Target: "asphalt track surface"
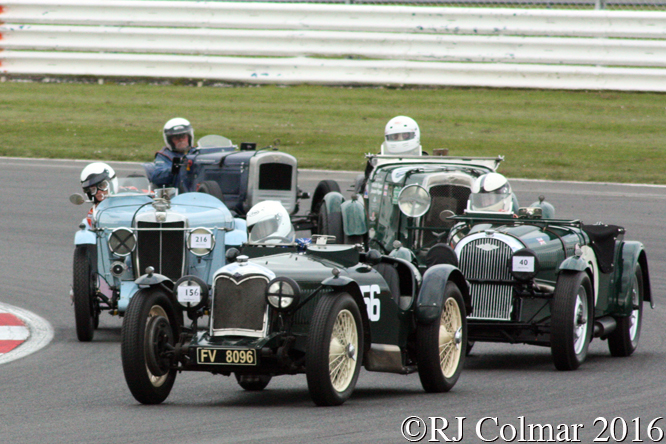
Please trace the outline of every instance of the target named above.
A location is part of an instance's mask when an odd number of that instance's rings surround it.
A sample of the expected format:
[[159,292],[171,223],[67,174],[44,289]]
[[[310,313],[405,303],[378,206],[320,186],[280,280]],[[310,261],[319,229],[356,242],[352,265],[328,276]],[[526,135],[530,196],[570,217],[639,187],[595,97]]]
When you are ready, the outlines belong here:
[[[88,208],[71,205],[67,196],[80,190],[77,177],[86,162],[0,158],[0,247],[0,301],[35,313],[53,325],[54,338],[48,346],[26,357],[0,365],[0,443],[140,443],[144,442],[175,443],[274,443],[409,442],[401,435],[401,426],[407,417],[418,416],[428,423],[438,416],[454,424],[445,431],[448,439],[462,437],[461,442],[474,443],[497,438],[494,442],[520,442],[520,416],[527,425],[551,426],[564,439],[590,443],[598,435],[620,443],[622,424],[627,424],[627,443],[637,438],[657,443],[658,429],[647,435],[649,422],[666,414],[666,385],[664,381],[666,309],[664,305],[666,240],[661,222],[666,211],[666,187],[512,180],[513,187],[524,206],[543,193],[555,206],[558,217],[624,225],[627,239],[641,240],[646,246],[656,309],[645,308],[640,346],[630,358],[610,358],[606,342],[593,340],[587,360],[577,372],[558,372],[553,367],[549,349],[523,345],[476,344],[457,385],[447,394],[424,394],[416,374],[405,376],[362,371],[354,396],[340,408],[317,408],[310,399],[304,375],[276,377],[263,392],[244,392],[232,378],[202,373],[180,373],[168,401],[158,406],[143,406],[136,402],[125,385],[120,356],[120,319],[103,314],[93,343],[81,343],[76,340],[73,311],[69,297],[74,232]],[[301,171],[300,186],[311,191],[320,179],[338,178],[344,191],[356,174]],[[136,164],[111,163],[120,176],[139,170]],[[603,431],[603,420],[615,422],[615,437]],[[442,435],[431,436],[431,427],[422,442],[446,442]],[[666,419],[652,424],[666,431]],[[516,427],[519,435],[511,440],[511,427]],[[414,422],[412,432],[421,430]]]

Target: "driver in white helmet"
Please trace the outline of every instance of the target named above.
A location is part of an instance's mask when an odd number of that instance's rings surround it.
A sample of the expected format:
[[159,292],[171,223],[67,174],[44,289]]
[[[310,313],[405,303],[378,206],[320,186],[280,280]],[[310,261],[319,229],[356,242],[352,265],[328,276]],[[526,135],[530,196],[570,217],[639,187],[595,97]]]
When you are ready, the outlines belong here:
[[151,164],[144,164],[150,182],[159,187],[177,187],[179,174],[184,156],[191,150],[194,140],[194,131],[189,121],[183,118],[178,117],[169,120],[163,127],[163,137],[166,145],[156,153],[154,162]]
[[110,166],[105,163],[99,162],[88,164],[82,171],[80,177],[81,184],[83,191],[93,204],[87,215],[86,220],[91,227],[92,222],[91,218],[96,207],[110,194],[117,192],[118,186],[118,182],[115,171]]
[[488,173],[478,177],[473,183],[467,206],[467,211],[488,212],[503,212],[516,214],[518,210],[519,206],[517,198],[513,192],[509,183],[504,175],[497,173]]
[[246,218],[249,235],[248,239],[250,243],[287,244],[292,244],[295,240],[295,232],[290,220],[289,214],[280,201],[264,201],[253,206],[247,214]]
[[398,116],[391,119],[387,124],[385,128],[385,135],[383,144],[381,146],[381,154],[390,155],[417,156],[422,155],[422,148],[420,142],[420,132],[418,124],[412,118],[404,116]]

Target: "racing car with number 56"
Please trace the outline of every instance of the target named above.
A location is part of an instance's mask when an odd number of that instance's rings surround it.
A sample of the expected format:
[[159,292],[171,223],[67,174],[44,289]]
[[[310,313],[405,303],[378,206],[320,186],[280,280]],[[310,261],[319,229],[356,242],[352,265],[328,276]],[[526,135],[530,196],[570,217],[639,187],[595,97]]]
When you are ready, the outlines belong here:
[[[131,299],[122,328],[122,360],[126,382],[135,399],[144,404],[160,404],[169,394],[179,371],[203,371],[228,376],[233,375],[244,390],[263,390],[274,376],[305,373],[311,398],[319,406],[341,405],[352,395],[362,365],[370,371],[406,374],[417,372],[426,392],[447,392],[455,385],[462,370],[467,342],[467,315],[470,303],[467,285],[462,273],[454,266],[446,264],[431,267],[424,275],[409,261],[382,255],[377,250],[361,251],[358,246],[326,243],[333,236],[314,236],[314,243],[296,243],[293,238],[271,234],[270,229],[260,236],[253,225],[247,243],[240,250],[231,248],[227,253],[227,264],[216,271],[210,285],[192,274],[174,281],[153,272],[136,281],[142,289]],[[252,209],[248,215],[248,226],[252,225]],[[285,210],[279,218],[289,220]]]

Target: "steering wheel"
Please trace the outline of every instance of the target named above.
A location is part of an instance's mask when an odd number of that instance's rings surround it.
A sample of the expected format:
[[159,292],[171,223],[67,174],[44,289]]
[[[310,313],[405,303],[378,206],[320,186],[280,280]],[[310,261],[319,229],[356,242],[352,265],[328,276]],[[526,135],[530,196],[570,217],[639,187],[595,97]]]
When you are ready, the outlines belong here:
[[259,243],[264,242],[268,240],[277,239],[289,244],[293,243],[294,242],[290,239],[286,237],[277,235],[272,235],[265,237],[255,241],[255,243]]

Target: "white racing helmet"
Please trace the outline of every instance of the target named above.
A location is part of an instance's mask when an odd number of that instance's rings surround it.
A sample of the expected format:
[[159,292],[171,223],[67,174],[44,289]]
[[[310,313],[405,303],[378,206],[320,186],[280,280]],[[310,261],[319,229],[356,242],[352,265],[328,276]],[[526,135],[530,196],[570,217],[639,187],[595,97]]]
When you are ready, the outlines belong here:
[[247,214],[246,218],[247,226],[249,233],[249,242],[253,243],[262,242],[274,244],[283,243],[292,243],[295,239],[295,233],[288,212],[279,201],[263,201],[253,206]]
[[81,185],[85,194],[92,200],[97,191],[97,187],[104,189],[104,187],[108,188],[108,194],[115,194],[118,189],[118,180],[115,171],[108,164],[100,162],[96,162],[88,165],[82,170],[80,177]]
[[420,132],[418,124],[411,118],[404,116],[397,116],[390,120],[385,127],[385,139],[381,147],[381,154],[394,155],[407,155],[414,156],[421,155]]
[[506,177],[498,173],[489,173],[479,176],[473,183],[467,209],[471,211],[486,211],[511,212],[513,204],[513,196],[511,187]]
[[173,150],[176,149],[170,139],[172,136],[176,135],[187,134],[189,138],[189,146],[192,146],[194,139],[194,131],[189,121],[183,118],[173,118],[168,121],[164,126],[163,131],[163,135],[165,144]]

